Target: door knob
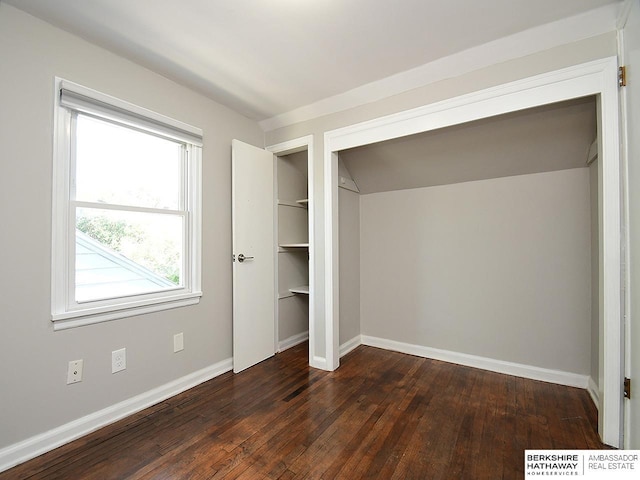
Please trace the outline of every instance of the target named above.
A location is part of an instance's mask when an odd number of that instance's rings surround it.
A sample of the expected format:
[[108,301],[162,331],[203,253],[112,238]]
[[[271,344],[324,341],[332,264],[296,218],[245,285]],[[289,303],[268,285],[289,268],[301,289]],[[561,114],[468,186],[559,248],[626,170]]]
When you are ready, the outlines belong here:
[[242,263],[246,260],[254,259],[254,257],[252,256],[246,256],[243,254],[239,254],[238,257],[237,256],[239,262]]

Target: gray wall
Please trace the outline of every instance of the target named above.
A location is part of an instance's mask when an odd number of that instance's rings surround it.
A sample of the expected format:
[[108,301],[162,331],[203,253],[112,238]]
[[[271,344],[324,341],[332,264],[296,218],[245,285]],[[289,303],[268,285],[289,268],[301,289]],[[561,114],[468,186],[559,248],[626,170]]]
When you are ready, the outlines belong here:
[[591,271],[589,169],[576,169],[366,195],[361,195],[361,318],[362,334],[391,340],[579,374],[589,374],[591,338]]
[[[0,418],[0,448],[61,425],[231,357],[232,353],[230,157],[230,142],[233,137],[258,145],[263,145],[263,134],[255,123],[210,100],[130,62],[53,27],[0,2],[0,144],[1,150],[0,177],[1,263],[3,270],[0,280],[0,378],[2,383]],[[199,305],[57,332],[53,332],[50,316],[52,137],[54,76],[59,76],[120,98],[202,128],[204,132],[203,167],[203,245],[202,286],[204,294]],[[80,383],[66,386],[66,371],[69,360],[84,358],[84,380]],[[114,376],[110,371],[111,350],[127,347],[127,370]],[[184,332],[185,351],[173,354],[171,337],[178,332]]]
[[339,341],[340,345],[361,335],[360,302],[360,288],[361,284],[360,275],[360,194],[340,187],[338,192],[339,210],[339,307],[340,322],[339,329]]
[[[266,144],[270,145],[307,135],[314,135],[314,196],[317,200],[314,205],[316,219],[324,219],[324,205],[319,199],[323,198],[324,186],[324,146],[322,140],[325,132],[331,130],[439,101],[561,68],[611,56],[617,53],[616,33],[613,31],[606,34],[561,46],[509,61],[497,64],[460,76],[452,72],[450,78],[368,104],[311,120],[266,132]],[[324,276],[325,232],[323,226],[318,222],[315,229],[313,242],[317,263],[315,283],[316,287],[315,306],[315,348],[317,356],[324,356],[325,348],[325,280]],[[332,74],[340,75],[340,71]]]
[[[150,389],[231,356],[231,327],[230,138],[236,138],[260,146],[264,137],[254,122],[139,66],[52,27],[0,2],[0,57],[3,63],[0,78],[0,144],[2,151],[0,178],[2,233],[1,263],[5,272],[0,281],[0,323],[4,329],[0,338],[0,377],[2,381],[2,410],[0,414],[0,448]],[[53,77],[58,75],[203,128],[206,142],[203,154],[203,300],[198,306],[53,333],[49,319],[50,287],[51,131],[53,112]],[[266,133],[268,145],[310,134],[315,135],[314,167],[315,219],[323,219],[323,135],[325,131],[571,65],[616,54],[616,36],[614,32],[488,67],[426,86],[373,103]],[[316,268],[316,347],[318,356],[324,353],[324,269]],[[80,384],[65,386],[67,361],[78,358],[85,359],[85,380]],[[128,368],[124,374],[110,375],[110,351],[124,346],[128,348]],[[314,248],[320,266],[324,261],[324,231],[319,223],[315,228]],[[185,333],[185,350],[179,355],[171,353],[171,336],[180,330]],[[631,198],[632,214],[638,211],[636,197]],[[635,168],[630,167],[631,181],[638,176]],[[638,236],[632,223],[632,244]]]

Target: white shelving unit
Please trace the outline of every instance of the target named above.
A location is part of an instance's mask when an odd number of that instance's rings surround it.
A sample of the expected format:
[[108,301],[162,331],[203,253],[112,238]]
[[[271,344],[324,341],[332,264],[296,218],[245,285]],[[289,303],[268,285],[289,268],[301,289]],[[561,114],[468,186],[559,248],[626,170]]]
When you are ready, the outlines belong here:
[[305,286],[300,286],[291,288],[288,290],[292,293],[297,294],[309,295],[309,286],[307,285],[303,285]]
[[277,255],[278,287],[277,292],[278,342],[286,342],[290,338],[304,334],[309,328],[309,239],[308,160],[307,151],[277,157]]
[[306,248],[310,247],[308,242],[305,243],[283,243],[279,244],[279,247],[284,248]]

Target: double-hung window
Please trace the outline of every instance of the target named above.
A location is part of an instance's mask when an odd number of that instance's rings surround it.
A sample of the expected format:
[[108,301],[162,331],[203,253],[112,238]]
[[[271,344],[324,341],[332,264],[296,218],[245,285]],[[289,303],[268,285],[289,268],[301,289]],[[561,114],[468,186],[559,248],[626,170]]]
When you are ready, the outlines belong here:
[[200,283],[201,130],[173,119],[64,80],[56,79],[53,210],[52,287],[52,318],[56,330],[198,303],[201,294]]

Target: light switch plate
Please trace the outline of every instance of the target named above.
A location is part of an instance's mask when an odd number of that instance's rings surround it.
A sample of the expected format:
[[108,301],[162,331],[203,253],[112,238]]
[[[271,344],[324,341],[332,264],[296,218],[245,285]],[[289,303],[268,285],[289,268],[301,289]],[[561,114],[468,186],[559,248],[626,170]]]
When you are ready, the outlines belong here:
[[183,332],[174,335],[174,353],[181,351],[184,349],[184,343]]

